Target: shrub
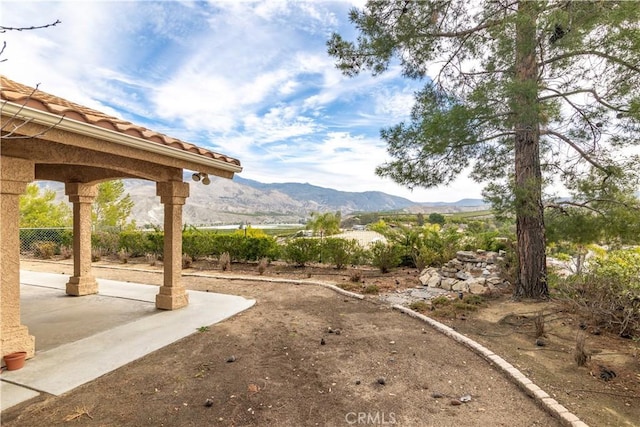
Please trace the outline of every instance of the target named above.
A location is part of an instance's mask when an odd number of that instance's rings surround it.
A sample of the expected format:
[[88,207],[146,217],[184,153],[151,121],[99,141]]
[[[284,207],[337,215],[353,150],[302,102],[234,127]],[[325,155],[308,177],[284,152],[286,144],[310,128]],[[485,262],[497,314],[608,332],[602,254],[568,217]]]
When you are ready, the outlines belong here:
[[292,263],[298,266],[304,266],[310,262],[318,260],[320,256],[320,247],[318,239],[308,238],[295,238],[288,241],[283,249],[285,261]]
[[590,261],[589,271],[582,275],[576,275],[563,279],[559,279],[556,286],[559,298],[575,308],[580,314],[590,320],[594,325],[618,334],[623,337],[632,338],[640,338],[640,249],[612,251],[604,256],[598,256]]
[[151,243],[148,238],[148,233],[140,231],[124,231],[119,234],[119,248],[129,253],[133,257],[142,256],[150,251],[151,247]]
[[412,310],[420,313],[424,313],[428,312],[431,306],[430,304],[425,301],[420,300],[422,301],[415,301],[410,304],[409,307]]
[[276,259],[278,255],[279,249],[277,242],[274,238],[266,235],[258,237],[244,237],[240,240],[241,244],[241,248],[239,256],[242,260],[249,261],[255,261],[263,258]]
[[224,252],[226,253],[221,254],[218,261],[222,271],[227,271],[231,269],[231,258],[228,252]]
[[323,253],[322,259],[326,262],[329,262],[334,265],[337,269],[341,269],[351,262],[351,260],[356,252],[359,244],[354,240],[349,240],[337,238],[328,238],[324,240],[322,249]]
[[190,256],[194,261],[210,255],[214,252],[214,243],[216,236],[213,232],[200,230],[194,228],[190,228],[182,232],[182,243],[183,247],[182,250],[184,254]]
[[258,266],[257,268],[260,275],[263,275],[267,268],[269,264],[269,260],[266,258],[261,258],[259,262],[258,261]]
[[378,294],[379,292],[379,288],[377,285],[373,284],[372,285],[368,285],[362,290],[363,294]]
[[382,273],[386,273],[390,271],[390,269],[397,267],[400,262],[400,248],[395,245],[381,242],[377,242],[371,247],[370,251],[372,255],[372,263],[375,267],[379,268]]
[[238,261],[242,259],[242,243],[244,236],[236,234],[218,234],[213,236],[211,251],[211,255],[220,257],[222,254],[227,253],[230,258],[230,261]]
[[119,247],[120,236],[119,233],[108,231],[102,231],[93,233],[91,237],[92,243],[92,248],[100,251],[101,256],[108,255],[117,255]]
[[363,276],[361,271],[356,270],[351,272],[349,279],[351,282],[358,283],[361,281]]
[[435,226],[425,228],[422,238],[418,244],[417,250],[414,252],[416,257],[415,261],[415,265],[424,267],[429,266],[440,266],[452,259],[455,258],[457,251],[461,249],[462,234],[452,227],[441,229]]
[[156,255],[156,259],[161,258],[164,251],[164,232],[159,229],[155,229],[151,232],[147,232],[147,236],[148,246],[149,253]]
[[58,249],[57,244],[51,241],[37,241],[32,244],[32,248],[34,252],[34,255],[38,258],[45,259],[49,259],[53,257]]
[[121,263],[128,263],[128,261],[131,255],[129,252],[124,249],[120,249],[118,252],[118,259],[119,259]]

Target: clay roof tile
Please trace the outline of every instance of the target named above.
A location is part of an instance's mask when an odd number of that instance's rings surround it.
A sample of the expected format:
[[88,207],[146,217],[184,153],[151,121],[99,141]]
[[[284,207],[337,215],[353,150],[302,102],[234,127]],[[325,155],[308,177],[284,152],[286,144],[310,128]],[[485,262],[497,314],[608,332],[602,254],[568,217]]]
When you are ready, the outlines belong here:
[[42,91],[37,88],[32,88],[9,79],[4,76],[0,76],[0,99],[7,101],[22,104],[26,107],[32,108],[71,119],[87,123],[142,139],[153,144],[159,144],[211,158],[235,165],[241,165],[239,160],[208,150],[166,135],[126,121],[69,101]]

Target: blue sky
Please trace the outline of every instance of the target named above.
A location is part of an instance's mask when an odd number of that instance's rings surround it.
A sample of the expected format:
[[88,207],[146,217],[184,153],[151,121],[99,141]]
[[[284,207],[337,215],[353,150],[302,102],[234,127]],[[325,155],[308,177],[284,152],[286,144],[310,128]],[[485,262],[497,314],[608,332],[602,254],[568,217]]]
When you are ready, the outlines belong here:
[[54,94],[184,140],[240,159],[244,169],[240,176],[264,182],[300,182],[347,191],[381,191],[420,202],[480,198],[481,186],[463,177],[447,188],[409,190],[374,174],[375,167],[389,159],[378,131],[406,119],[413,103],[413,93],[423,84],[402,78],[398,67],[374,78],[367,74],[352,78],[342,76],[326,52],[326,42],[334,30],[351,39],[357,35],[347,18],[350,7],[361,7],[365,1],[266,1],[218,0],[207,2],[175,1],[103,1],[1,1],[0,24],[14,27],[40,25],[59,20],[63,22],[55,27],[36,31],[8,32],[0,36],[7,43],[0,72],[10,78]]

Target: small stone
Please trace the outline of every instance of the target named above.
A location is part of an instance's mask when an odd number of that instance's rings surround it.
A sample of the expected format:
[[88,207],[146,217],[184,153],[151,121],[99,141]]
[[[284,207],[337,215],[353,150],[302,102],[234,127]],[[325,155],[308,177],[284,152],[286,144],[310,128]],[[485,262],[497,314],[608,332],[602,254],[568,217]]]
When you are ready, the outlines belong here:
[[450,405],[454,406],[458,406],[462,404],[463,403],[459,400],[457,399],[453,399],[450,401]]
[[204,402],[204,406],[209,407],[213,406],[213,402],[214,403],[212,399],[206,399],[205,404]]
[[340,329],[336,329],[335,331],[334,329],[334,334],[337,335],[341,335],[341,331]]
[[377,379],[377,383],[381,385],[385,385],[386,384],[386,380],[382,377]]
[[473,399],[472,398],[471,395],[467,394],[459,398],[459,401],[464,403],[469,402]]
[[320,341],[320,345],[325,345],[326,343],[326,342],[323,337]]
[[435,392],[431,394],[432,397],[437,399],[440,398],[444,397],[443,393]]
[[231,363],[236,361],[236,357],[233,355],[229,357],[226,360],[227,363]]
[[356,385],[360,385],[361,383],[361,381],[360,380],[356,380],[355,383]]
[[546,342],[541,338],[538,338],[535,343],[536,345],[537,346],[542,347],[546,346]]

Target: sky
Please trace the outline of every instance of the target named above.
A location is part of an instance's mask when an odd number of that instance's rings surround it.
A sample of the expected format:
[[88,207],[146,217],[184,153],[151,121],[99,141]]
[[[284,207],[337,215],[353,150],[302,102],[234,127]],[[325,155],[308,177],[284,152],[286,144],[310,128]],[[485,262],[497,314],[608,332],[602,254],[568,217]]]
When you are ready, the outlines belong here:
[[28,27],[62,21],[54,27],[30,31],[10,31],[0,34],[0,41],[7,43],[0,62],[0,73],[14,80],[95,109],[240,160],[243,167],[240,177],[267,183],[299,182],[346,191],[380,191],[419,202],[456,201],[465,198],[481,198],[482,186],[463,176],[448,187],[411,190],[375,175],[375,167],[390,160],[379,131],[407,119],[413,104],[413,94],[426,83],[402,78],[398,66],[375,78],[366,73],[354,78],[343,76],[327,53],[326,42],[334,31],[353,41],[357,35],[347,16],[350,8],[363,6],[364,1],[213,0],[208,2],[178,1],[4,1],[0,2],[0,25],[7,27]]

